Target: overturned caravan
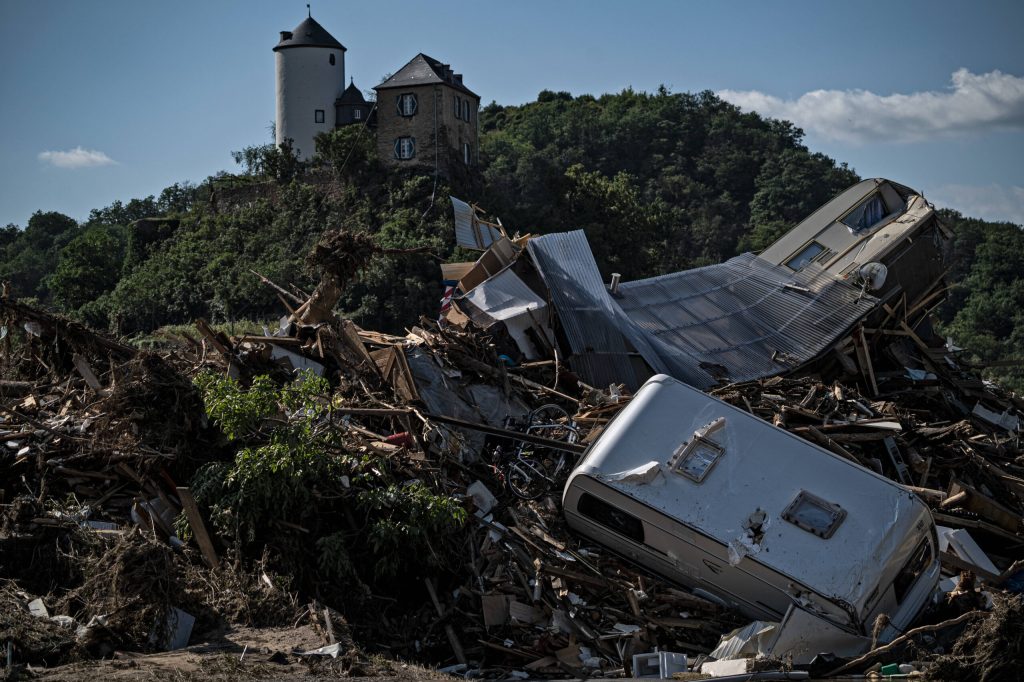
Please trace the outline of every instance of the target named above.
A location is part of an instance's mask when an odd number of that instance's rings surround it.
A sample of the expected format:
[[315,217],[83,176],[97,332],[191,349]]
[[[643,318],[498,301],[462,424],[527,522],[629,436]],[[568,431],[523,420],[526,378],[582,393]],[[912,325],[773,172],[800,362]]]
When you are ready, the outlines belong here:
[[663,374],[650,378],[587,451],[564,487],[563,508],[569,525],[578,532],[657,573],[757,619],[782,621],[781,636],[788,621],[801,620],[803,633],[812,633],[815,647],[826,632],[834,653],[852,655],[866,648],[878,615],[885,614],[891,624],[878,637],[885,642],[907,627],[927,601],[939,578],[936,529],[929,510],[914,494],[887,479]]

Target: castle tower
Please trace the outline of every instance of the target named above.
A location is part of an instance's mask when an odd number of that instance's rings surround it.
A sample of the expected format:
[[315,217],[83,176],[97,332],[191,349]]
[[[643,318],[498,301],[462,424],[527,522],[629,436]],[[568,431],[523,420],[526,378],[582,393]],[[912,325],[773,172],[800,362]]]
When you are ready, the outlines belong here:
[[276,67],[276,143],[280,145],[289,138],[300,159],[309,160],[315,151],[314,139],[316,134],[332,130],[335,126],[335,101],[342,95],[345,85],[344,53],[347,49],[310,16],[291,31],[280,31],[280,42],[274,47]]

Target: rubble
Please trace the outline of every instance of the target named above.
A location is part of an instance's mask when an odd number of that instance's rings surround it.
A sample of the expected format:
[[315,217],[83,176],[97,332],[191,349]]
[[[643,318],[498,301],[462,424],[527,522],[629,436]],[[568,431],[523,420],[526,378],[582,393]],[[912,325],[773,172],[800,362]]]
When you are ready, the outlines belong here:
[[[515,494],[500,457],[517,448],[546,475],[557,460],[574,461],[630,400],[638,378],[648,373],[629,338],[612,334],[607,318],[574,316],[575,327],[538,272],[525,266],[531,238],[510,238],[498,222],[481,221],[464,205],[471,227],[459,239],[486,252],[477,262],[446,271],[460,282],[492,283],[472,296],[455,286],[441,323],[423,319],[402,337],[366,330],[332,312],[338,296],[374,245],[333,234],[317,248],[322,285],[305,298],[264,278],[280,294],[285,313],[276,329],[235,338],[197,320],[196,335],[148,352],[6,296],[0,302],[4,336],[0,388],[0,640],[15,664],[51,665],[124,651],[151,651],[204,640],[219,624],[314,625],[322,645],[281,654],[314,670],[360,671],[365,650],[435,665],[463,676],[584,678],[698,673],[703,663],[788,676],[863,673],[875,666],[909,663],[937,679],[1008,670],[1021,643],[1019,594],[1024,587],[1024,462],[1020,426],[1023,400],[982,381],[959,353],[929,332],[927,313],[941,287],[926,287],[916,299],[862,296],[851,320],[803,363],[774,354],[775,374],[730,384],[731,368],[697,363],[710,394],[900,484],[927,504],[942,529],[945,587],[908,632],[850,661],[820,650],[809,664],[771,658],[724,664],[758,652],[749,637],[763,630],[700,589],[686,590],[569,531],[560,506],[565,469],[532,501]],[[280,485],[213,501],[211,475],[285,437],[310,438],[305,469],[283,461],[260,471],[255,483]],[[228,424],[209,399],[213,389],[266,402],[262,411]],[[436,501],[445,531],[432,531],[427,513],[410,521],[387,516],[396,501],[417,499]],[[553,402],[569,415],[548,417],[559,429],[526,433],[527,414]],[[369,519],[391,522],[407,540],[366,535]],[[671,357],[655,343],[643,358]],[[524,306],[514,294],[521,285],[532,292]],[[374,550],[402,562],[371,561]],[[755,536],[765,519],[754,519],[747,530]],[[623,473],[643,481],[651,469]],[[414,554],[413,535],[425,549]]]

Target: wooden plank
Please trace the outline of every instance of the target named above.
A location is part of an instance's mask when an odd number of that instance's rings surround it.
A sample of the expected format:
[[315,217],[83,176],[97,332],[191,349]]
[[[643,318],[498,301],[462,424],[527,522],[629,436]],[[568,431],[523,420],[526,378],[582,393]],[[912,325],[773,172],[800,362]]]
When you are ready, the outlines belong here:
[[98,379],[85,358],[76,353],[73,356],[73,363],[76,369],[92,390],[99,394],[103,394],[104,391],[102,383]]
[[219,559],[206,528],[197,505],[191,492],[188,487],[176,487],[178,497],[186,514],[190,527],[206,563],[212,568],[217,568],[219,564]]
[[980,492],[959,481],[954,481],[951,487],[951,494],[956,497],[959,492],[966,492],[968,496],[962,506],[969,511],[976,513],[992,523],[1012,533],[1021,533],[1024,529],[1024,518]]
[[[466,664],[467,660],[462,646],[451,624],[445,623],[444,629],[457,661],[461,664]],[[424,583],[427,589],[431,599],[440,618],[444,618],[445,614],[437,595],[436,590],[430,578],[424,578]]]
[[871,361],[870,352],[863,329],[864,328],[860,328],[855,336],[855,343],[854,345],[861,371],[868,380],[868,385],[871,391],[872,396],[878,396],[878,388]]
[[944,526],[955,528],[975,528],[1003,538],[1013,543],[1019,543],[1023,540],[1021,536],[1007,531],[996,525],[983,520],[966,518],[960,516],[938,512],[933,512],[933,517],[935,521]]
[[864,466],[864,462],[859,458],[844,448],[828,436],[812,425],[807,427],[801,427],[807,429],[806,433],[819,443],[833,452],[851,461]]
[[206,320],[202,318],[198,318],[195,322],[196,328],[203,336],[217,351],[226,356],[230,355],[231,351],[218,337],[216,332],[210,327]]

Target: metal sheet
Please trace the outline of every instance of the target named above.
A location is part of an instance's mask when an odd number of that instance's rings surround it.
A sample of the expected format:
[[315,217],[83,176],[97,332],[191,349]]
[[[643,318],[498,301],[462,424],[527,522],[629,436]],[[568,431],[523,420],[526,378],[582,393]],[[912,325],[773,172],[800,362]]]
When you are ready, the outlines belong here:
[[534,238],[528,242],[527,249],[548,290],[571,349],[570,366],[589,384],[602,387],[614,383],[625,383],[630,390],[636,390],[645,378],[637,375],[629,354],[638,351],[646,358],[654,352],[646,346],[646,341],[609,296],[583,231],[577,231],[552,234]]
[[583,231],[545,235],[529,240],[528,250],[546,285],[573,354],[569,365],[589,383],[600,386],[622,382],[634,390],[642,381],[630,357],[638,353],[652,370],[668,374],[699,388],[708,389],[721,381],[745,381],[784,373],[810,361],[826,350],[878,304],[877,299],[840,280],[813,264],[796,273],[747,253],[717,265],[621,284],[614,298],[604,284]]
[[485,250],[504,235],[497,228],[477,219],[472,206],[458,199],[451,197],[453,207],[455,231],[457,244],[464,247],[477,250]]
[[532,310],[538,310],[546,307],[546,302],[531,289],[511,270],[504,270],[477,286],[462,298],[468,301],[495,320],[505,320],[524,314]]
[[671,375],[703,389],[718,383],[712,375],[731,381],[746,381],[786,372],[812,359],[828,348],[877,305],[878,300],[835,278],[814,264],[797,273],[745,253],[722,264],[621,284],[616,301],[629,319],[651,337],[651,345]]

